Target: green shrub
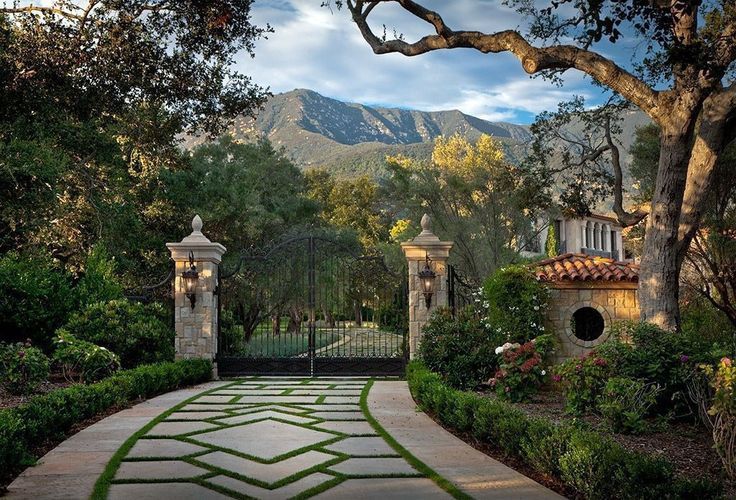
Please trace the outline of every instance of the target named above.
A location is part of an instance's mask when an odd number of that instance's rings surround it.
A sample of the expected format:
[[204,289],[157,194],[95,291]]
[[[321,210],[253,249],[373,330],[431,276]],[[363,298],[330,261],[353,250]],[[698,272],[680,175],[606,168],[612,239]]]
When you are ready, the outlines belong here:
[[68,381],[89,383],[107,377],[120,368],[120,362],[118,356],[106,348],[76,338],[64,330],[60,330],[55,343],[56,347],[53,357],[53,361]]
[[37,388],[39,384],[45,381],[49,374],[49,361],[46,355],[39,349],[27,343],[5,344],[0,343],[0,380],[5,388],[10,392],[16,394],[30,394]]
[[645,419],[651,407],[656,403],[658,394],[661,390],[658,385],[651,383],[647,384],[641,381],[625,377],[614,377],[607,380],[602,393],[597,399],[597,410],[614,432],[637,434],[644,432],[647,427]]
[[131,370],[122,371],[95,384],[73,386],[34,397],[27,403],[15,408],[0,410],[0,482],[6,480],[35,461],[34,453],[41,444],[53,440],[60,440],[77,423],[114,407],[142,398],[146,398],[181,387],[210,380],[213,364],[200,358],[175,362],[141,366]]
[[498,396],[502,399],[513,401],[522,401],[537,393],[547,376],[546,367],[544,363],[545,358],[553,351],[554,341],[551,335],[543,335],[522,345],[508,343],[497,348],[495,352],[499,354],[501,358],[500,366],[490,383],[495,389]]
[[707,352],[715,349],[719,351],[712,356],[716,358],[735,353],[736,349],[736,328],[726,315],[704,299],[700,298],[690,301],[681,307],[681,326],[682,334],[701,345],[701,350]]
[[514,265],[497,270],[484,284],[484,294],[488,308],[487,322],[503,337],[504,342],[512,342],[524,343],[536,337],[545,333],[544,326],[545,316],[549,295],[547,288],[537,280],[528,267],[520,265]]
[[12,252],[0,257],[0,332],[3,332],[3,339],[15,342],[31,339],[34,345],[48,352],[50,352],[54,331],[65,323],[75,305],[74,293],[71,287],[71,277],[65,272],[57,268],[48,257],[20,255]]
[[489,379],[495,371],[498,361],[494,350],[503,342],[501,336],[484,328],[471,309],[468,308],[458,312],[455,319],[449,309],[438,310],[424,327],[419,349],[419,355],[432,370],[442,374],[450,386],[458,388],[472,388]]
[[613,373],[618,375],[640,380],[646,383],[659,385],[661,389],[657,397],[657,404],[653,409],[656,414],[669,414],[676,416],[693,414],[693,402],[688,398],[687,384],[696,370],[696,366],[701,363],[714,364],[721,358],[719,351],[712,351],[699,339],[690,337],[681,333],[667,332],[652,324],[641,322],[620,322],[613,326],[613,339],[597,347],[598,355],[607,360]]
[[[552,475],[588,498],[645,499],[676,498],[692,498],[694,493],[700,498],[718,498],[722,485],[704,480],[687,480],[676,477],[667,461],[628,451],[610,439],[600,434],[568,425],[558,426],[547,420],[529,417],[505,401],[488,399],[473,393],[459,391],[446,386],[439,375],[431,372],[420,362],[414,361],[407,368],[407,378],[413,397],[422,408],[435,415],[447,426],[466,431],[468,424],[474,438],[501,449],[508,455],[523,460],[540,472]],[[457,423],[463,427],[454,427]]]
[[127,369],[142,364],[173,360],[174,354],[174,333],[165,320],[165,312],[159,304],[150,304],[146,305],[125,300],[114,300],[104,303],[95,303],[86,308],[83,312],[73,315],[63,330],[77,338],[106,348],[118,355],[122,366]]
[[123,288],[118,277],[115,260],[111,257],[103,246],[97,245],[92,249],[87,257],[84,270],[75,288],[75,295],[80,308],[85,308],[91,304],[119,299],[123,299]]

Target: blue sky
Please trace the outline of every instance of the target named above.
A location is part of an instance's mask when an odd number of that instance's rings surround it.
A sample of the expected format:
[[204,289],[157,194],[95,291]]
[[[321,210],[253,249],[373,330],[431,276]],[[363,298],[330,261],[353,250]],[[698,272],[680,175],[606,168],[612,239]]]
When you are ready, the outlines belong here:
[[[254,60],[245,53],[238,57],[237,68],[275,93],[306,87],[329,97],[352,102],[427,110],[458,109],[466,113],[491,120],[530,123],[538,112],[555,108],[558,102],[582,94],[591,105],[601,101],[601,89],[594,87],[580,72],[567,72],[562,88],[539,78],[532,79],[522,69],[517,59],[508,54],[484,54],[468,49],[445,50],[410,58],[396,54],[375,56],[345,12],[320,7],[321,0],[255,0],[252,19],[258,24],[270,23],[276,32],[258,42]],[[439,11],[452,29],[474,29],[489,32],[518,27],[523,21],[514,11],[501,5],[501,1],[479,0],[428,0],[422,4]],[[379,33],[383,24],[390,30],[396,27],[409,41],[429,33],[430,26],[415,19],[396,6],[389,4],[377,7],[371,15],[373,28]],[[624,46],[615,48],[618,55],[625,54]]]

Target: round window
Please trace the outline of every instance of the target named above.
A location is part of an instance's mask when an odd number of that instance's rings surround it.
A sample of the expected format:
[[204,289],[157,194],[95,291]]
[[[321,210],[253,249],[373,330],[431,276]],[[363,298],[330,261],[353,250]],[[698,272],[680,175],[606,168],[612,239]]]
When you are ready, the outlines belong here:
[[595,309],[591,307],[583,307],[575,311],[571,319],[571,329],[574,335],[579,339],[583,341],[594,341],[602,335],[604,328],[604,320],[601,314]]

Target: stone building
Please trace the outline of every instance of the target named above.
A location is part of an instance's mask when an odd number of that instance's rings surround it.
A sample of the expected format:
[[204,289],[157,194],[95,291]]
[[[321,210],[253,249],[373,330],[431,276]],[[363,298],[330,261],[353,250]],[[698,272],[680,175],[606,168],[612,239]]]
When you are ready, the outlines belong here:
[[551,294],[547,316],[547,329],[556,333],[559,338],[561,347],[556,354],[559,361],[564,359],[584,354],[603,342],[609,337],[613,323],[620,320],[637,320],[639,316],[638,292],[639,266],[631,262],[623,262],[605,257],[587,255],[582,253],[566,253],[556,257],[543,260],[535,264],[533,269],[537,279],[550,285]]

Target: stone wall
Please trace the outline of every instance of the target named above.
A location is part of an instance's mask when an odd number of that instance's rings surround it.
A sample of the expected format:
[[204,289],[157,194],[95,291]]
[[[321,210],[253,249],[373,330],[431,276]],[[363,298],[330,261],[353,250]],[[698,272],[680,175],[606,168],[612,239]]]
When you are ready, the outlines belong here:
[[[604,284],[598,283],[565,285],[550,289],[550,299],[547,317],[547,329],[556,333],[561,346],[556,355],[559,361],[586,353],[609,338],[611,326],[614,322],[622,320],[639,320],[639,309],[637,285],[629,283],[617,283],[613,284],[609,282]],[[602,316],[604,320],[604,330],[602,335],[593,341],[584,341],[576,337],[571,327],[571,320],[574,312],[583,307],[591,307],[597,310]]]

